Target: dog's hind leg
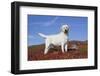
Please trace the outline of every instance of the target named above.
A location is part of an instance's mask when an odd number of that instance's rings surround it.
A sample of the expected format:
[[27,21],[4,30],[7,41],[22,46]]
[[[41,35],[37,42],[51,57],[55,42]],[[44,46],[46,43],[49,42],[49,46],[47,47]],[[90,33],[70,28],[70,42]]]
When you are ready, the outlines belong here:
[[45,47],[44,54],[47,54],[49,49],[49,45],[48,47]]
[[44,54],[48,54],[47,53],[49,49],[47,48],[45,48]]
[[50,47],[50,45],[46,39],[45,47],[44,54],[48,54],[47,53]]

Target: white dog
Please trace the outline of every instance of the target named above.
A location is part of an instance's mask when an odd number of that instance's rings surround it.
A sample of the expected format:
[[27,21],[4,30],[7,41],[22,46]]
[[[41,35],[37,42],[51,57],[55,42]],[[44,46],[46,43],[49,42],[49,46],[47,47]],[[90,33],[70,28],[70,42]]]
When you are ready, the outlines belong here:
[[45,39],[45,49],[44,54],[47,54],[48,50],[50,49],[52,45],[57,46],[61,46],[62,51],[64,54],[64,49],[67,53],[67,47],[68,37],[68,33],[69,29],[68,25],[63,25],[61,28],[61,32],[57,34],[53,35],[45,35],[41,33],[38,33],[39,35]]

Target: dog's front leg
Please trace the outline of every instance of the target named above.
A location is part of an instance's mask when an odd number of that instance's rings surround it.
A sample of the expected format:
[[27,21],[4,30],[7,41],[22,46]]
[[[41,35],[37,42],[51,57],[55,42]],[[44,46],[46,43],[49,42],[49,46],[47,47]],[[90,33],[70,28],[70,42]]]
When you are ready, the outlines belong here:
[[67,49],[68,45],[66,43],[65,48],[66,53],[68,49],[68,47]]
[[47,54],[48,51],[50,46],[49,42],[46,40],[45,47],[44,54]]
[[61,46],[62,51],[64,54],[64,43],[62,43]]

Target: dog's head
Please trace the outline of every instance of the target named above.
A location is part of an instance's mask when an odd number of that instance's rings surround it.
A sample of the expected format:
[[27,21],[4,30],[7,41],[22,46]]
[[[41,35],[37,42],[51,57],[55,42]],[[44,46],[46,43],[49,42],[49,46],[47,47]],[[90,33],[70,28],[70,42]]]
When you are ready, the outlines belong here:
[[64,25],[61,27],[61,31],[65,33],[66,34],[68,34],[69,29],[68,25]]

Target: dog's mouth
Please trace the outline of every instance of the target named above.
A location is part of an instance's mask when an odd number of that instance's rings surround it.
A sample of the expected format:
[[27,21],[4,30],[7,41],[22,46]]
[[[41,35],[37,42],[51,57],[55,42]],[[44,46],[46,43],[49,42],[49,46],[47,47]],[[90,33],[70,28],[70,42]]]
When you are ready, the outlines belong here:
[[66,30],[63,32],[67,34],[68,32],[68,30]]

